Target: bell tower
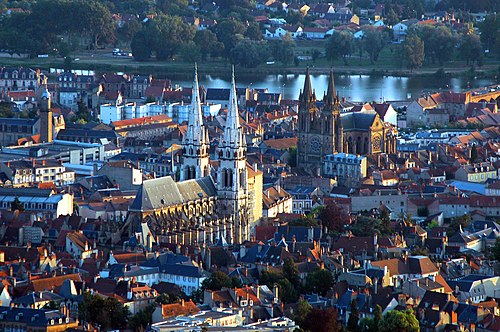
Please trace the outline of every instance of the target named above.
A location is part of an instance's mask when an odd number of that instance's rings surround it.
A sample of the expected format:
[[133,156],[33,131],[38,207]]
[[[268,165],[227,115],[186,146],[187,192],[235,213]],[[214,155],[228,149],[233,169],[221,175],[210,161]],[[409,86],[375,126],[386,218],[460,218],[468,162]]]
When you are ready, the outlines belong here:
[[217,179],[217,188],[220,211],[226,217],[230,219],[233,229],[231,243],[241,243],[249,238],[249,216],[250,212],[248,209],[248,178],[246,162],[246,155],[247,149],[243,129],[240,123],[239,117],[234,72],[234,66],[233,68],[231,90],[227,117],[222,140],[219,144],[218,150],[219,164]]
[[192,92],[191,108],[191,112],[189,113],[187,130],[182,142],[183,152],[183,158],[181,167],[180,178],[182,180],[196,179],[210,175],[209,149],[209,143],[208,132],[204,126],[201,105],[197,72],[197,68],[195,64],[195,69]]
[[320,107],[317,106],[318,102],[314,91],[312,88],[309,67],[306,72],[304,87],[299,97],[298,127],[299,127],[297,154],[297,166],[302,168],[315,176],[320,176],[323,171],[323,160],[325,155],[332,154],[341,150],[342,144],[342,128],[340,120],[340,103],[335,88],[334,76],[333,69],[330,73],[328,80],[328,86]]
[[53,119],[51,107],[51,101],[52,97],[47,87],[47,81],[45,80],[41,88],[42,90],[39,99],[38,103],[40,118],[40,142],[48,143],[53,141]]

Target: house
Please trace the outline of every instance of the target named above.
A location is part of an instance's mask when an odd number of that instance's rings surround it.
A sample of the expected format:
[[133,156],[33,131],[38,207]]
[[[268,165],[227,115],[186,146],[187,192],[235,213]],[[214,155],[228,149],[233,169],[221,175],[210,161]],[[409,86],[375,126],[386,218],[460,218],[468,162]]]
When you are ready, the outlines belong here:
[[30,68],[26,68],[20,67],[17,68],[13,67],[0,67],[0,95],[9,91],[17,91],[30,90],[37,91],[42,82],[44,75],[38,70],[34,70]]
[[94,254],[97,255],[98,251],[95,247],[95,243],[90,240],[81,232],[72,231],[74,232],[68,232],[66,236],[66,243],[65,247],[66,251],[76,258],[83,259],[90,257]]
[[78,327],[78,322],[62,313],[58,310],[28,309],[29,308],[16,308],[0,307],[0,330],[5,331],[38,331],[57,332]]
[[331,14],[335,13],[335,9],[333,5],[332,4],[322,3],[315,3],[317,4],[312,4],[308,13],[314,16],[321,17],[319,18],[324,18],[327,14]]
[[419,21],[416,19],[407,19],[409,20],[404,20],[394,25],[392,29],[393,31],[393,39],[394,41],[399,43],[403,42],[406,38],[408,28],[414,24],[415,24]]
[[486,162],[481,163],[469,164],[460,166],[455,173],[455,179],[463,181],[474,182],[479,183],[483,183],[491,179],[498,179],[496,168],[490,163]]
[[304,27],[301,35],[308,39],[323,39],[327,37],[327,33],[330,29],[329,28],[315,27]]
[[389,103],[383,102],[385,103],[372,103],[371,105],[374,110],[378,113],[380,117],[383,122],[387,122],[395,126],[397,126],[397,122],[398,114],[390,103]]
[[297,25],[297,26],[288,25],[284,25],[276,28],[267,28],[264,33],[264,37],[268,39],[281,39],[287,34],[289,34],[293,39],[297,39],[299,37],[303,35],[303,28]]
[[367,158],[363,156],[341,153],[336,153],[331,155],[326,155],[324,158],[324,164],[323,175],[337,180],[338,184],[349,187],[358,187],[362,179],[366,177],[367,173]]
[[390,285],[396,287],[401,287],[406,280],[417,278],[423,278],[428,277],[432,278],[438,275],[439,270],[428,256],[411,256],[404,259],[396,258],[369,262],[368,267],[377,267],[382,269],[387,268],[390,274],[391,280]]
[[451,280],[447,283],[454,289],[455,294],[459,300],[464,302],[469,301],[476,303],[482,302],[489,298],[498,299],[500,298],[500,276],[495,276],[473,275],[469,275],[455,280]]
[[268,218],[272,218],[276,217],[280,213],[292,213],[292,204],[293,196],[283,189],[279,186],[273,186],[264,190],[263,196],[263,217]]
[[153,313],[152,318],[152,324],[162,322],[170,318],[178,317],[195,314],[201,311],[192,300],[186,301],[182,299],[180,302],[169,304],[163,304],[156,307]]
[[304,214],[310,213],[310,212],[315,206],[318,197],[320,193],[319,187],[307,186],[297,186],[292,189],[287,191],[293,196],[293,213]]

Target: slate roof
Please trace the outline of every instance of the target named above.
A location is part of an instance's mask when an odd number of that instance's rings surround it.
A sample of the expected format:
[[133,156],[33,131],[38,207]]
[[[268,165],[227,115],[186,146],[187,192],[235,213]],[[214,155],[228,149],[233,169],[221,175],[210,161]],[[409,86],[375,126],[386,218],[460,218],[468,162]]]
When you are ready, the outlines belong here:
[[61,313],[57,310],[46,310],[26,308],[18,308],[0,307],[0,315],[3,317],[0,319],[4,322],[11,322],[16,324],[16,325],[20,323],[30,327],[43,327],[48,328],[51,319],[54,319],[55,324],[58,324],[59,318],[63,318],[64,324],[66,316]]
[[216,195],[216,189],[211,177],[206,177],[179,182],[176,183],[170,176],[158,178],[144,181],[138,192],[136,197],[129,210],[130,211],[150,211],[160,209],[167,206],[176,205],[199,199],[201,197],[211,197]]
[[371,126],[375,120],[377,113],[371,109],[367,111],[355,112],[349,113],[345,113],[341,114],[341,123],[344,131],[368,131]]
[[206,99],[207,100],[229,100],[230,89],[218,88],[207,88]]

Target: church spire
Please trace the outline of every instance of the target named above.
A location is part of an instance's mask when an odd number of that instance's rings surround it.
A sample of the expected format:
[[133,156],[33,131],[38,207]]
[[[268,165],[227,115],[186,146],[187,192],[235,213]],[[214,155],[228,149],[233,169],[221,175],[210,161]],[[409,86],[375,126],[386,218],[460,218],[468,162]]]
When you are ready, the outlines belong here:
[[197,66],[195,63],[195,69],[193,82],[192,93],[191,107],[192,109],[188,117],[188,126],[186,134],[186,139],[188,144],[198,144],[205,143],[205,132],[203,122],[203,117],[201,107],[201,101],[199,93],[199,87],[197,71]]
[[328,84],[327,92],[326,97],[324,101],[327,104],[331,105],[335,103],[337,98],[337,96],[335,88],[334,78],[333,67],[330,71],[330,74]]
[[207,131],[204,125],[199,92],[199,88],[196,63],[195,68],[192,91],[191,111],[188,116],[188,124],[186,132],[182,142],[183,150],[183,159],[181,167],[181,180],[186,180],[200,178],[209,175],[210,168],[209,161],[209,143]]
[[314,100],[314,94],[312,88],[310,76],[309,67],[307,67],[306,71],[306,75],[305,79],[304,86],[301,96],[300,101],[304,103],[308,103],[313,100]]
[[232,79],[230,93],[230,97],[227,116],[225,129],[224,136],[224,140],[226,145],[235,145],[235,147],[245,144],[242,135],[242,131],[239,120],[238,105],[235,80],[234,69],[233,65],[232,72]]

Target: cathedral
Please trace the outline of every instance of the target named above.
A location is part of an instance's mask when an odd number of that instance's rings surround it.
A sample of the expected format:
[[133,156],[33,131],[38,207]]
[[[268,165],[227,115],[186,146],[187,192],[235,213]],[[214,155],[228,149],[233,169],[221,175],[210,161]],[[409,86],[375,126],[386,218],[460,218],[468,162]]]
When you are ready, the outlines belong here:
[[[240,243],[250,239],[250,228],[254,222],[250,208],[249,173],[246,157],[246,145],[243,130],[239,118],[235,81],[233,68],[232,82],[227,116],[223,134],[217,147],[218,166],[215,172],[212,172],[209,154],[209,139],[207,129],[203,122],[197,74],[195,70],[192,93],[192,110],[189,115],[187,130],[182,142],[183,157],[180,167],[180,181],[176,182],[169,176],[144,181],[130,209],[126,224],[130,236],[140,238],[145,244],[158,243],[173,243],[190,245],[224,243]],[[211,174],[216,174],[216,182]]]
[[304,87],[299,96],[298,129],[297,165],[315,175],[319,176],[323,167],[323,156],[340,152],[361,155],[385,153],[396,153],[396,140],[397,130],[388,123],[384,123],[375,111],[368,111],[340,113],[340,100],[335,89],[334,76],[333,71],[330,72],[327,90],[323,97],[322,102],[318,100],[311,84],[309,69],[307,69]]

